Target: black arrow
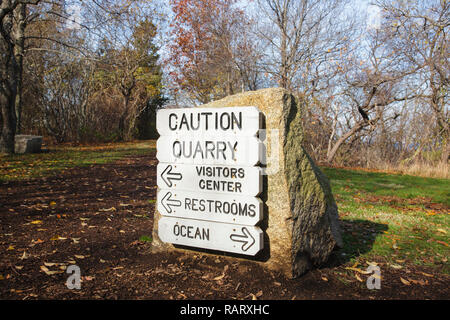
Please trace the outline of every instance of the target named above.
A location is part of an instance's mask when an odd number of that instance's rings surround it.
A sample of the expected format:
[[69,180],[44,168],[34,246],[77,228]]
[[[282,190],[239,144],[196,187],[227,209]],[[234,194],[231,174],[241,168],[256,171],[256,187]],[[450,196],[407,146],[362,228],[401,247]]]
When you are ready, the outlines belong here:
[[255,239],[251,234],[249,230],[245,227],[242,227],[242,235],[238,234],[232,234],[231,233],[230,238],[232,241],[244,243],[243,244],[241,249],[245,252],[255,243]]
[[164,207],[168,213],[172,213],[172,206],[179,207],[182,205],[181,201],[179,200],[171,199],[173,193],[169,192],[168,191],[161,201],[161,203]]
[[180,180],[182,179],[182,175],[183,174],[179,173],[172,172],[172,165],[168,165],[161,175],[161,177],[164,181],[168,187],[172,187],[172,180]]

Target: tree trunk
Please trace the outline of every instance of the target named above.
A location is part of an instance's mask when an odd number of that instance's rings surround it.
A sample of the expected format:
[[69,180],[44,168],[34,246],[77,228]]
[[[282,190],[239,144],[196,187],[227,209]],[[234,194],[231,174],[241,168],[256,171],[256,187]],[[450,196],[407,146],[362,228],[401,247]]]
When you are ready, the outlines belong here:
[[2,32],[0,38],[0,50],[2,51],[0,55],[0,105],[2,117],[2,123],[0,139],[0,152],[8,153],[10,154],[14,153],[14,147],[16,128],[16,101],[18,81],[21,71],[17,63],[15,54],[16,38],[14,31],[14,27],[15,21],[13,12],[20,3],[15,4],[9,0],[0,1],[0,9],[7,12],[0,21]]
[[332,162],[337,152],[340,147],[347,139],[355,134],[364,128],[365,122],[359,122],[352,128],[341,137],[339,138],[331,149],[329,147],[327,154],[327,162],[330,163]]
[[4,153],[13,154],[14,152],[14,140],[16,128],[15,109],[15,91],[14,93],[8,96],[4,94],[0,97],[1,110],[2,116],[2,129],[0,139],[0,152]]
[[23,64],[25,49],[25,39],[26,17],[26,4],[19,4],[14,13],[16,26],[15,33],[16,43],[14,48],[14,52],[15,58],[17,62],[18,75],[17,84],[17,93],[15,101],[16,125],[16,133],[20,133],[21,129],[22,102],[23,80]]
[[124,95],[123,106],[124,109],[119,119],[119,137],[121,141],[124,141],[126,137],[125,136],[125,123],[128,112],[129,102],[129,97],[128,95]]

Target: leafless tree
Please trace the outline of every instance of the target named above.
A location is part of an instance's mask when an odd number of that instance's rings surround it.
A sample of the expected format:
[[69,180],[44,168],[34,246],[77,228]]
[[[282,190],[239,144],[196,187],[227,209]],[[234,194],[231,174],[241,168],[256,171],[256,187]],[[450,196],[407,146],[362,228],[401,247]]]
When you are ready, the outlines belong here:
[[327,86],[327,81],[336,74],[337,68],[329,62],[349,47],[350,36],[352,21],[344,16],[345,7],[348,1],[340,0],[258,0],[261,25],[258,35],[267,43],[266,56],[263,68],[280,86],[296,93],[301,93],[307,97],[311,96],[318,90]]
[[438,129],[438,136],[441,146],[441,161],[447,163],[450,153],[449,100],[450,68],[449,56],[450,52],[448,34],[450,30],[450,2],[443,0],[388,1],[380,0],[375,3],[381,8],[384,16],[383,22],[387,27],[385,31],[389,39],[390,48],[394,54],[402,57],[403,63],[408,64],[410,69],[417,70],[413,89],[420,99],[427,102],[434,113]]
[[24,44],[24,36],[26,20],[26,12],[27,6],[37,5],[41,0],[1,0],[0,5],[0,96],[1,117],[0,122],[1,126],[0,145],[0,152],[14,153],[14,138],[17,128],[16,101],[18,92],[21,88],[22,80],[21,76],[23,66]]

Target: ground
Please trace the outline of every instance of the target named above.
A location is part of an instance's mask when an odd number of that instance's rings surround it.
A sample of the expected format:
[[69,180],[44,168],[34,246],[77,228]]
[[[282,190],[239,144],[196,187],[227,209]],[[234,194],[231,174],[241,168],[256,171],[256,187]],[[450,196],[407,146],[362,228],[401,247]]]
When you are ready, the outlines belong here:
[[[330,178],[338,206],[344,235],[345,246],[334,253],[327,265],[322,266],[297,279],[289,279],[254,262],[197,252],[151,253],[151,235],[156,194],[156,164],[154,142],[87,147],[51,149],[48,153],[32,155],[0,156],[0,299],[284,299],[449,299],[448,229],[449,223],[449,180],[429,179],[391,174],[328,168],[322,168]],[[79,266],[82,278],[81,289],[68,289],[65,284],[69,275],[66,268],[71,265]],[[379,266],[381,275],[381,289],[368,290],[366,283],[369,265]]]

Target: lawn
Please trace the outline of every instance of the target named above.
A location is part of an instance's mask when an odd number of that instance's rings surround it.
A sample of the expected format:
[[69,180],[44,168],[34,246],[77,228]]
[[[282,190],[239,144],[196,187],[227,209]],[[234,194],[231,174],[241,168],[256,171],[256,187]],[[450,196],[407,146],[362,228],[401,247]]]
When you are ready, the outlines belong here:
[[343,228],[345,247],[339,251],[340,259],[350,260],[351,264],[363,261],[382,260],[394,269],[401,269],[406,265],[428,266],[439,272],[448,274],[450,270],[448,260],[449,252],[450,188],[449,180],[443,179],[425,178],[405,175],[331,168],[323,168],[331,182],[333,192],[338,206]]
[[74,147],[52,147],[45,152],[36,154],[0,155],[0,181],[23,180],[48,176],[53,173],[60,172],[70,168],[87,166],[95,164],[104,164],[113,162],[121,158],[132,155],[146,154],[155,149],[155,141],[144,141],[142,142],[118,143],[92,146]]

